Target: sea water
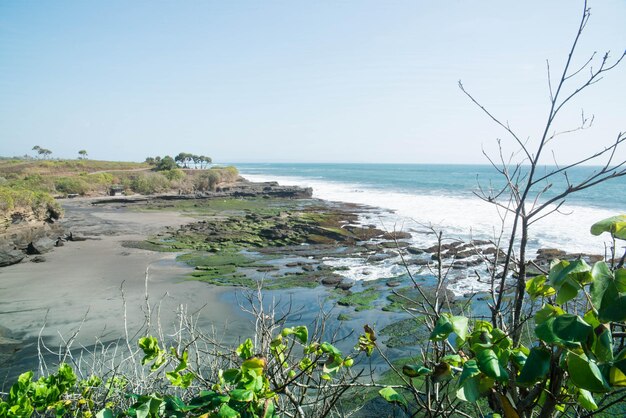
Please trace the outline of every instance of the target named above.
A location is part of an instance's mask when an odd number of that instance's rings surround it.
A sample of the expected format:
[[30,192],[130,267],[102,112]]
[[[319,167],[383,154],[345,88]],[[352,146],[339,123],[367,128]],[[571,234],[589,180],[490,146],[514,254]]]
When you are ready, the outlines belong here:
[[[502,232],[510,231],[511,215],[502,223],[502,210],[476,196],[481,190],[496,189],[504,183],[493,167],[484,165],[374,164],[310,164],[244,163],[236,165],[244,177],[252,181],[277,181],[281,184],[312,187],[314,197],[327,200],[363,204],[383,209],[380,214],[364,221],[389,229],[413,232],[412,245],[431,246],[435,240],[433,234],[419,233],[432,228],[451,239],[480,239],[495,240]],[[557,211],[531,225],[529,249],[533,252],[540,248],[557,248],[570,252],[605,254],[609,239],[608,235],[592,236],[589,231],[592,224],[605,218],[626,212],[626,178],[617,178],[597,185],[569,196]],[[551,185],[537,203],[544,202],[566,187],[568,179],[572,184],[598,171],[599,167],[584,166],[568,170],[568,178],[560,175],[537,186],[537,191]],[[356,258],[347,273],[351,278],[366,280],[397,274],[395,260],[390,260],[373,271]],[[535,178],[540,177],[553,167],[539,167]]]

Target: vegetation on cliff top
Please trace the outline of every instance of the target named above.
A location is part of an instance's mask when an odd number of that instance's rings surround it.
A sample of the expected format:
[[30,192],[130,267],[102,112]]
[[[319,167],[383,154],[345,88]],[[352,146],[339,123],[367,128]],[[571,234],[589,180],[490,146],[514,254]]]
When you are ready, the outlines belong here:
[[64,197],[74,195],[107,195],[114,185],[126,193],[151,194],[175,191],[186,193],[214,190],[220,184],[234,181],[239,177],[236,167],[214,167],[202,170],[180,170],[176,165],[170,170],[154,171],[152,166],[147,163],[100,161],[82,158],[74,160],[0,159],[0,215],[7,221],[13,211],[32,211],[39,219],[47,213],[60,214],[61,209],[51,196]]

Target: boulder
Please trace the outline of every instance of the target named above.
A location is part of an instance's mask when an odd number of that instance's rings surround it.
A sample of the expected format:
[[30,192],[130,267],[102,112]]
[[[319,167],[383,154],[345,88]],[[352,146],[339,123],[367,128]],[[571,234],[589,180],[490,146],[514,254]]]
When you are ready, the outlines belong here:
[[343,279],[341,277],[337,276],[330,276],[328,277],[324,277],[321,281],[322,284],[328,286],[337,286],[341,283]]
[[8,266],[19,263],[21,261],[25,258],[25,254],[21,251],[11,248],[6,247],[4,248],[0,248],[0,267]]
[[342,280],[336,287],[339,289],[344,290],[348,290],[354,286],[354,281],[348,280]]
[[415,255],[419,255],[424,253],[424,250],[414,247],[407,247],[406,250],[409,254]]
[[391,231],[393,232],[388,232],[383,235],[381,239],[390,240],[396,240],[409,239],[413,236],[410,233],[402,231]]
[[55,241],[47,237],[44,237],[32,242],[28,245],[27,252],[29,254],[43,254],[53,249],[55,245]]
[[385,253],[379,253],[371,255],[370,255],[367,260],[369,262],[379,262],[393,257],[392,255]]

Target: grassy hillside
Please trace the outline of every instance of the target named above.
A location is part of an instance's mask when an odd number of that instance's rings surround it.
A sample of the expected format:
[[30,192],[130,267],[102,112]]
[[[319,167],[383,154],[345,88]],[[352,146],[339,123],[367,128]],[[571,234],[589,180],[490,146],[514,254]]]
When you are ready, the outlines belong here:
[[239,175],[236,167],[214,167],[207,169],[190,169],[184,170],[177,168],[155,172],[155,167],[145,163],[86,160],[33,160],[5,159],[0,161],[0,216],[4,219],[3,223],[9,222],[12,212],[32,212],[37,219],[48,216],[51,210],[61,212],[53,197],[66,197],[70,195],[90,196],[107,195],[112,186],[120,188],[127,194],[151,194],[169,192],[191,193],[198,191],[214,190],[219,184],[235,181]]

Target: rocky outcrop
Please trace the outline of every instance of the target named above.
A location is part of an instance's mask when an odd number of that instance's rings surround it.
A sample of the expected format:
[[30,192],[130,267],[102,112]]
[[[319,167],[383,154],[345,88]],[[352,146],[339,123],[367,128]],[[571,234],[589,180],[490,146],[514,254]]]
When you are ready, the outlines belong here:
[[6,246],[4,247],[0,247],[0,267],[3,267],[19,263],[21,261],[25,258],[26,254],[24,252],[17,249],[13,247]]
[[37,255],[45,253],[53,249],[57,242],[58,237],[63,236],[63,231],[59,224],[55,223],[49,218],[41,219],[31,213],[30,215],[25,211],[13,213],[11,222],[0,230],[0,268],[21,262],[28,255]]
[[169,201],[174,200],[207,199],[237,197],[262,197],[273,198],[306,199],[311,198],[313,192],[312,188],[305,188],[297,186],[282,186],[275,182],[251,182],[242,180],[235,183],[224,185],[219,187],[214,191],[205,191],[188,194],[164,194],[156,196],[141,196],[121,197],[113,199],[104,199],[91,202],[95,205],[99,204],[122,203],[136,203],[152,201],[156,199]]
[[54,248],[56,244],[56,240],[53,240],[47,237],[43,237],[35,241],[29,243],[26,250],[27,254],[32,255],[39,255],[48,252]]

